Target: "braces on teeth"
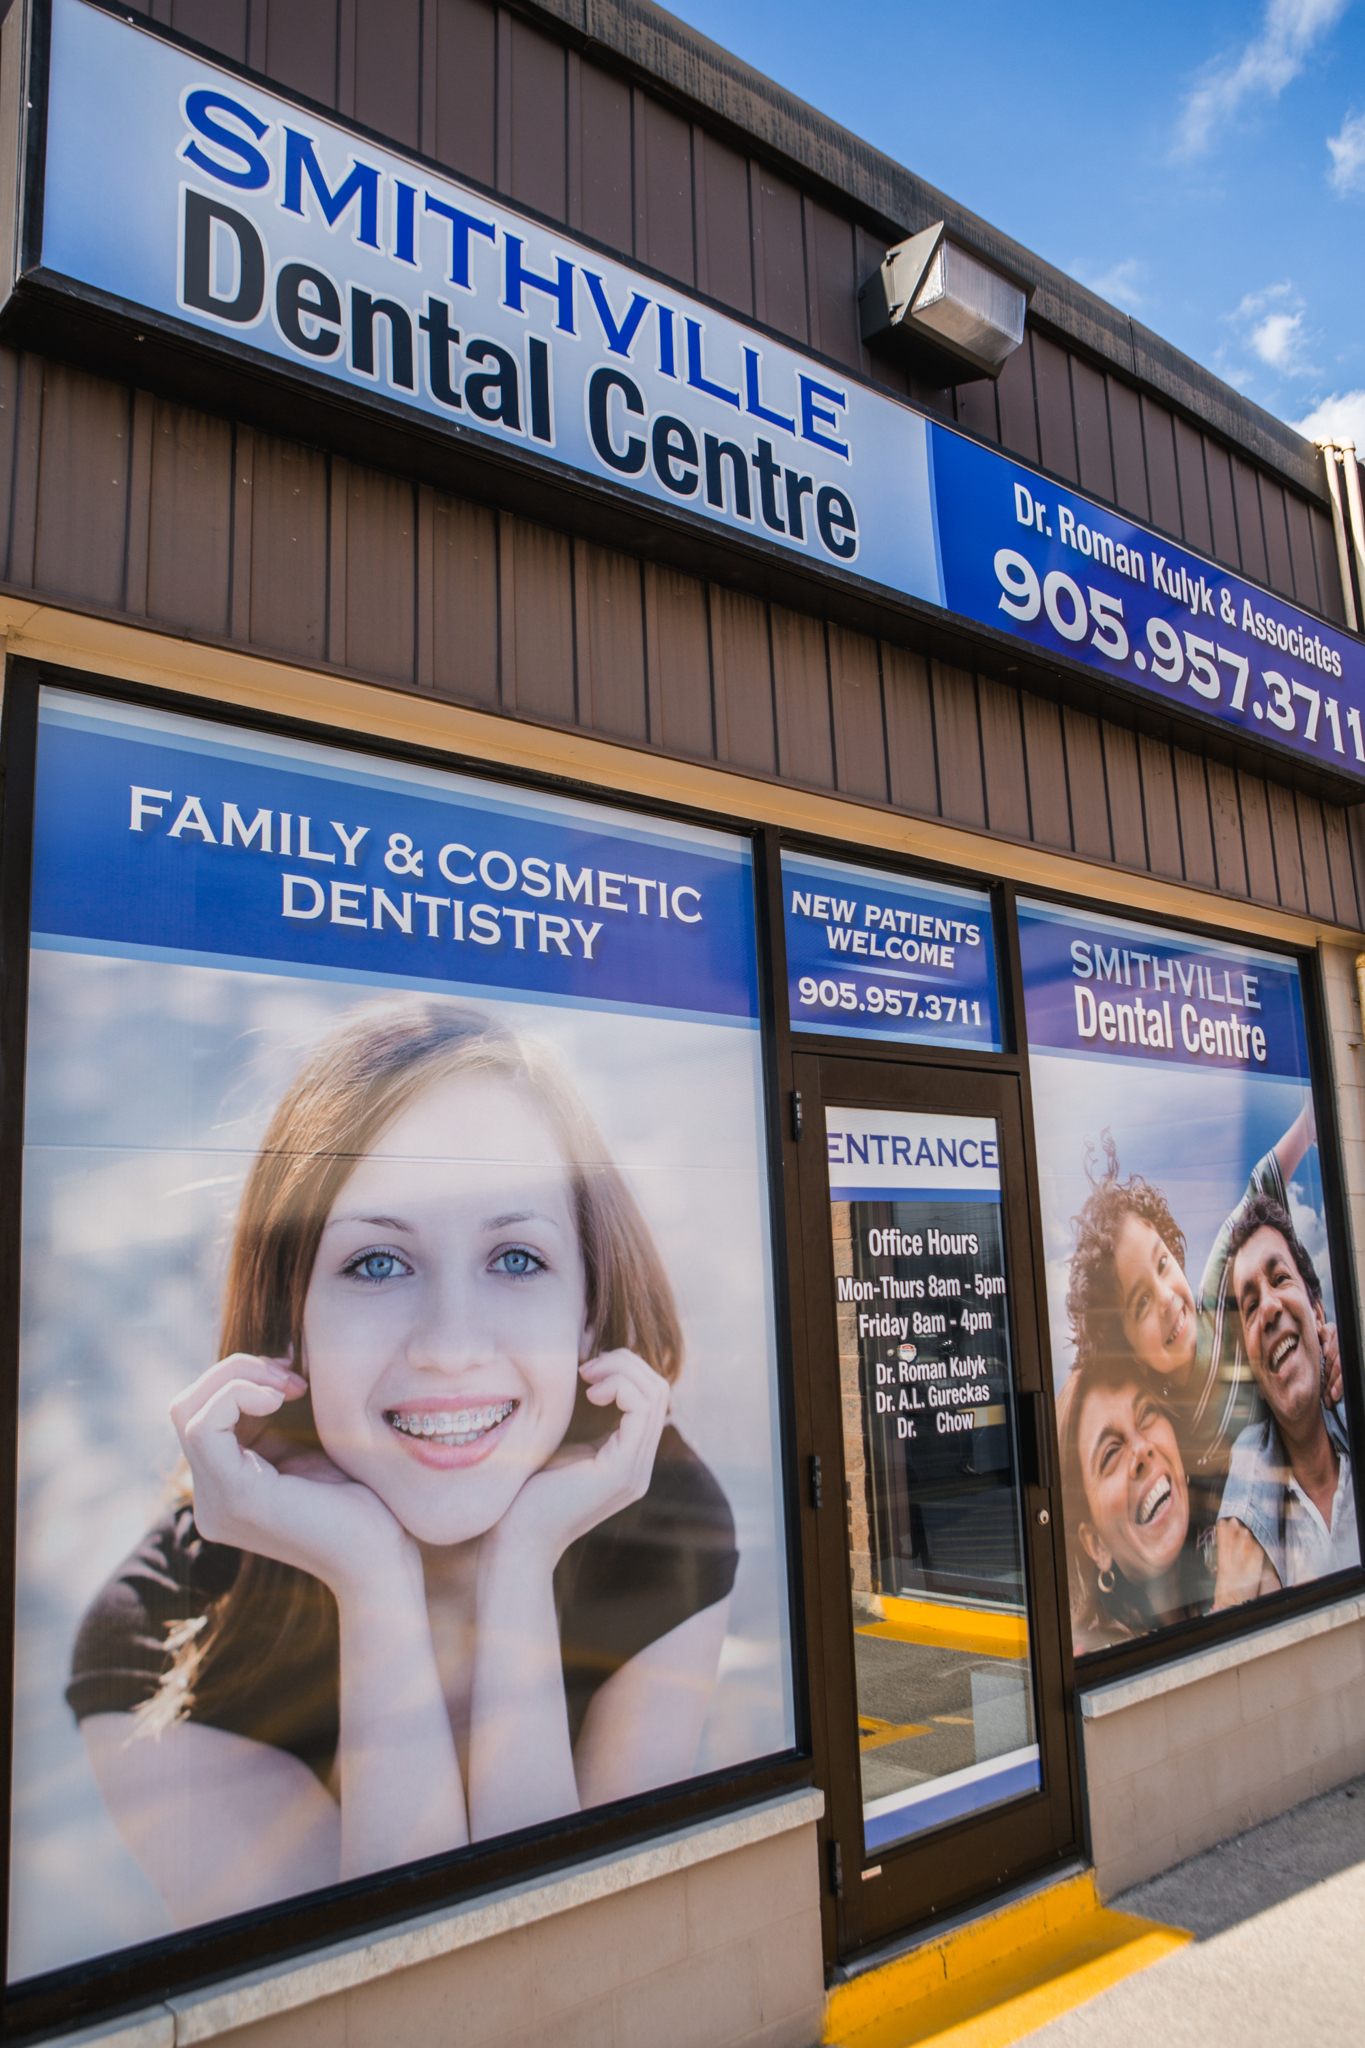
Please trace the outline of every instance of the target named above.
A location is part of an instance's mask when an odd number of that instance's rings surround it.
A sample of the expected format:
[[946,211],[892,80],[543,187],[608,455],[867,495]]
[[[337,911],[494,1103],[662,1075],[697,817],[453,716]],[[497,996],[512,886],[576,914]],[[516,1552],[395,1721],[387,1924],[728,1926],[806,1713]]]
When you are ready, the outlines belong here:
[[487,1433],[512,1414],[517,1404],[511,1400],[499,1404],[453,1412],[445,1411],[414,1413],[388,1412],[386,1419],[398,1432],[420,1440],[428,1440],[448,1445],[462,1446]]

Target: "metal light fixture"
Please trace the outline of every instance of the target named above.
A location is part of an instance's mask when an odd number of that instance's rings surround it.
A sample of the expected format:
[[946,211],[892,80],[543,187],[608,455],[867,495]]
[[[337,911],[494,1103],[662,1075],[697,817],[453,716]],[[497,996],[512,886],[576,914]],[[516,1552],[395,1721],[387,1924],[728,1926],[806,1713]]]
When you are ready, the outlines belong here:
[[1031,285],[1020,277],[988,262],[948,234],[942,221],[889,250],[879,270],[859,290],[863,342],[894,348],[925,381],[954,384],[984,377],[997,378],[1010,354],[1021,344]]

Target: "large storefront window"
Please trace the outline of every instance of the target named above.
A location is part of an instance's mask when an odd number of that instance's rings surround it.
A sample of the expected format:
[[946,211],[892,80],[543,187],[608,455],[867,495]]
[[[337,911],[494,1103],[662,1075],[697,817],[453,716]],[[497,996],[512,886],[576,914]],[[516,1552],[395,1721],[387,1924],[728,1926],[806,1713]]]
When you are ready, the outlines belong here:
[[27,1079],[10,1977],[18,1979],[790,1749],[794,1741],[751,855],[742,837],[48,689],[39,722]]
[[1020,904],[1020,929],[1054,1359],[1074,1646],[1079,1654],[1099,1650],[1360,1564],[1338,1329],[1298,965],[1282,956],[1039,903]]

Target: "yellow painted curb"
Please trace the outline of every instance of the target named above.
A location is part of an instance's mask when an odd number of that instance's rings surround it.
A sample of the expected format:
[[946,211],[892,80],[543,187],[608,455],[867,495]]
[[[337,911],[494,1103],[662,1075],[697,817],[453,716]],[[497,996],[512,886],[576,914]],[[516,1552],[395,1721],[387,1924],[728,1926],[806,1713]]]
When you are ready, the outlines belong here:
[[1028,1655],[1028,1629],[1026,1616],[881,1595],[882,1620],[858,1627],[858,1634],[1003,1658],[1022,1659]]
[[1112,1984],[1187,1944],[1189,1933],[1102,1907],[1090,1875],[1085,1873],[974,1922],[830,1993],[823,2041],[832,2048],[1004,2048],[1107,1988]]

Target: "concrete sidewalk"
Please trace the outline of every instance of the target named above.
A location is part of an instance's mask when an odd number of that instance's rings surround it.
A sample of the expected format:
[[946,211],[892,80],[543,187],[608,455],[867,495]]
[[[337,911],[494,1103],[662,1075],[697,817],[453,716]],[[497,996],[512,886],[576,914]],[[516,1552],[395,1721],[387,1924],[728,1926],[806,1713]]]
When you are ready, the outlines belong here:
[[1365,2040],[1365,1990],[1361,1978],[1365,1945],[1365,1778],[1359,1778],[1111,1900],[1114,1908],[1194,1931],[1197,1941],[1115,1986],[1025,2039],[1037,2048],[1148,2048],[1158,2039],[1164,2048],[1212,2048],[1228,2042],[1239,2048],[1281,2048],[1307,2040]]

